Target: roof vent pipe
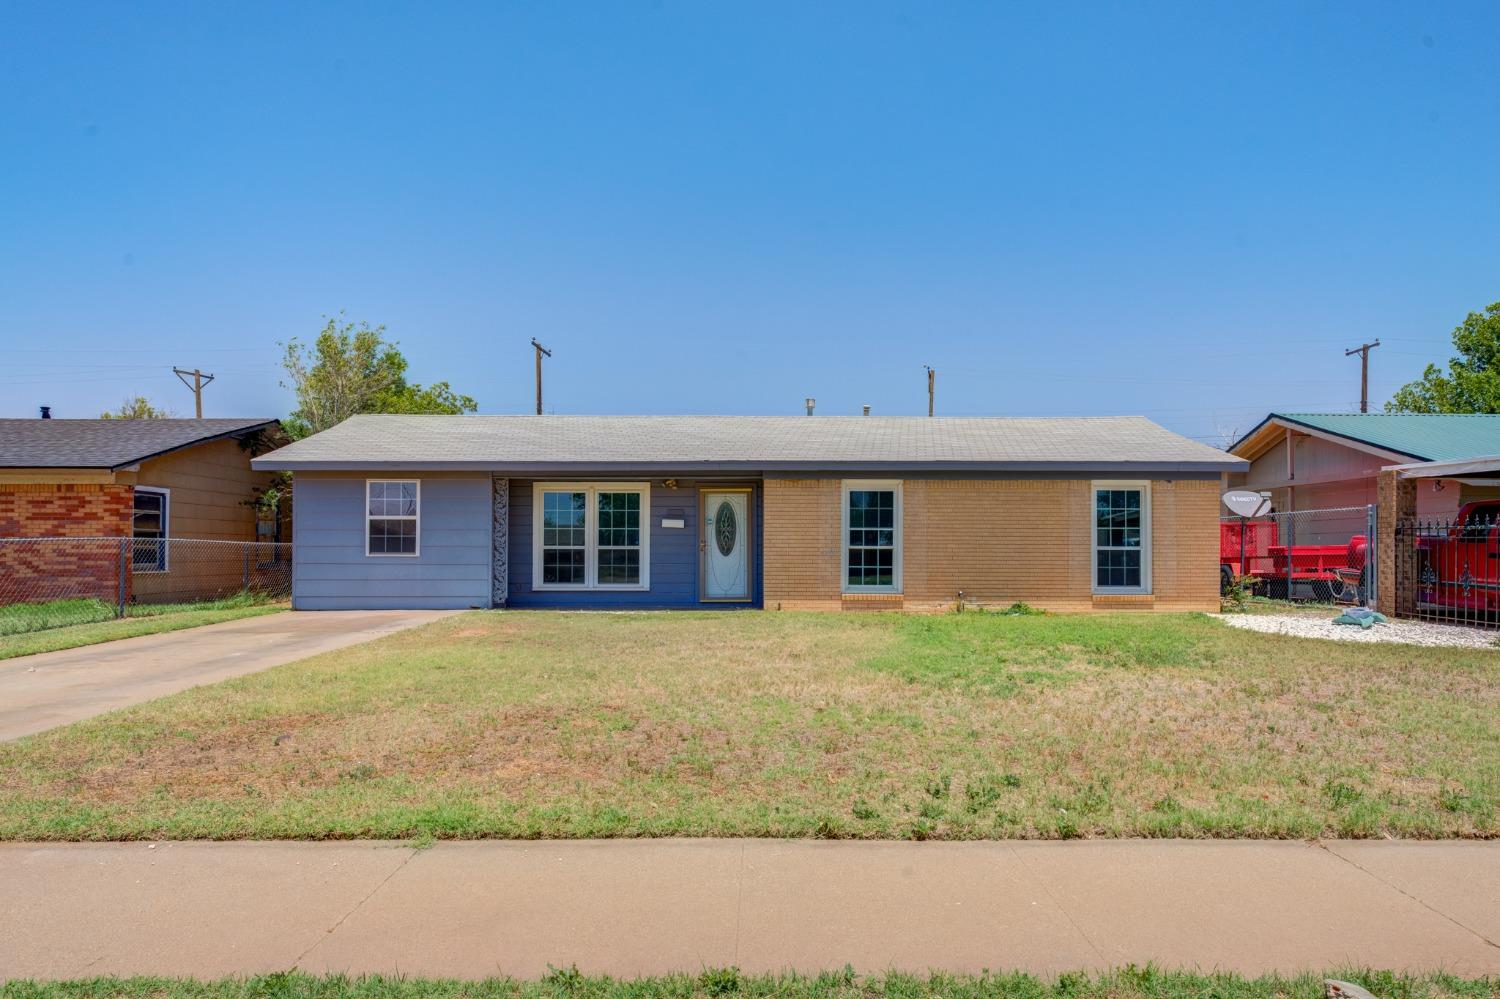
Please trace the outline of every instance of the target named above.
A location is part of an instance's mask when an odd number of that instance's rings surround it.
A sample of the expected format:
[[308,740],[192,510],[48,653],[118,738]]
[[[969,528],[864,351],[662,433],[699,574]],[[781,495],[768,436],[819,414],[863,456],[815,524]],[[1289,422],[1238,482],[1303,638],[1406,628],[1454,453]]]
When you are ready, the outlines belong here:
[[868,417],[871,411],[871,406],[867,404],[862,407],[863,411],[863,416]]
[[814,415],[815,403],[815,397],[808,397],[805,399],[806,415],[810,416]]
[[48,420],[52,418],[51,413],[51,407],[44,405],[40,407],[40,418],[44,420]]

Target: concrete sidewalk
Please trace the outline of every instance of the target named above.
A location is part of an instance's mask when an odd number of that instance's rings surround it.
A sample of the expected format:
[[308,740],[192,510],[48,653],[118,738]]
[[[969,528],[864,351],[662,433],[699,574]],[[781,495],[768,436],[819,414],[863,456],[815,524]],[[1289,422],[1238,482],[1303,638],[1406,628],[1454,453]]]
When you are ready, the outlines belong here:
[[1044,974],[1133,963],[1254,973],[1360,966],[1500,975],[1500,843],[1141,841],[894,843],[740,840],[625,840],[613,841],[453,843],[422,850],[370,843],[0,844],[0,978],[138,973],[207,976],[289,969],[455,976],[541,976],[550,964],[626,976],[736,965],[746,971],[815,970],[853,965],[858,971],[1022,969]]
[[0,741],[13,739],[200,685],[251,673],[327,651],[361,643],[445,617],[456,611],[350,611],[304,612],[290,611],[70,649],[0,660]]

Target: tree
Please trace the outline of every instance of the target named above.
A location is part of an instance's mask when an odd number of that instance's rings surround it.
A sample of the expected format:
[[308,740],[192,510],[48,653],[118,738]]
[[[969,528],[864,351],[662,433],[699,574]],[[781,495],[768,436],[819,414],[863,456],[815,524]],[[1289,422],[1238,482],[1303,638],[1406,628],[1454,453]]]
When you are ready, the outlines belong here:
[[458,414],[474,412],[478,406],[472,397],[454,392],[445,380],[425,386],[406,381],[407,361],[395,342],[385,340],[385,327],[330,319],[309,348],[295,337],[284,344],[283,364],[289,379],[281,383],[295,392],[298,406],[282,424],[291,439],[297,440],[335,425],[353,415],[369,413],[405,413]]
[[175,418],[176,414],[171,410],[155,407],[145,396],[137,396],[123,401],[118,410],[103,412],[99,415],[101,419],[135,420]]
[[1452,339],[1457,355],[1449,360],[1446,374],[1435,364],[1429,364],[1420,379],[1409,383],[1397,391],[1385,406],[1386,412],[1439,413],[1500,413],[1500,301],[1488,306],[1483,313],[1471,312],[1453,332]]

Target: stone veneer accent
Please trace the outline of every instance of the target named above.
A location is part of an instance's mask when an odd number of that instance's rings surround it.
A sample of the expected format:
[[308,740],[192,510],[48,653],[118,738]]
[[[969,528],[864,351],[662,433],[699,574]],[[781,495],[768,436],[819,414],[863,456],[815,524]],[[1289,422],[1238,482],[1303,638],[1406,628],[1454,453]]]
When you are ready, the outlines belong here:
[[510,498],[509,478],[492,476],[492,557],[491,564],[492,606],[501,607],[506,605],[508,590],[509,496]]

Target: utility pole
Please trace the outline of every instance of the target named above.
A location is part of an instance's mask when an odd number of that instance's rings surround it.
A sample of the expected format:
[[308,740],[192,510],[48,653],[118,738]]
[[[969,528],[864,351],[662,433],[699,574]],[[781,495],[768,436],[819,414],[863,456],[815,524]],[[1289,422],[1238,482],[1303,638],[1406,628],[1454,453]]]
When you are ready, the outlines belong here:
[[[195,414],[197,419],[203,419],[202,389],[209,383],[214,380],[214,374],[206,374],[197,369],[189,371],[174,367],[173,371],[182,382],[194,392],[195,400]],[[187,380],[189,375],[193,376],[191,383]]]
[[927,373],[928,417],[933,417],[934,413],[935,377],[936,371],[929,365],[923,365]]
[[1369,351],[1381,345],[1378,337],[1377,340],[1363,344],[1359,347],[1350,349],[1345,351],[1345,356],[1351,356],[1357,353],[1361,355],[1361,392],[1360,413],[1368,413],[1368,373]]
[[541,344],[533,337],[530,342],[535,349],[536,415],[543,415],[542,363],[543,356],[552,357],[552,352]]

